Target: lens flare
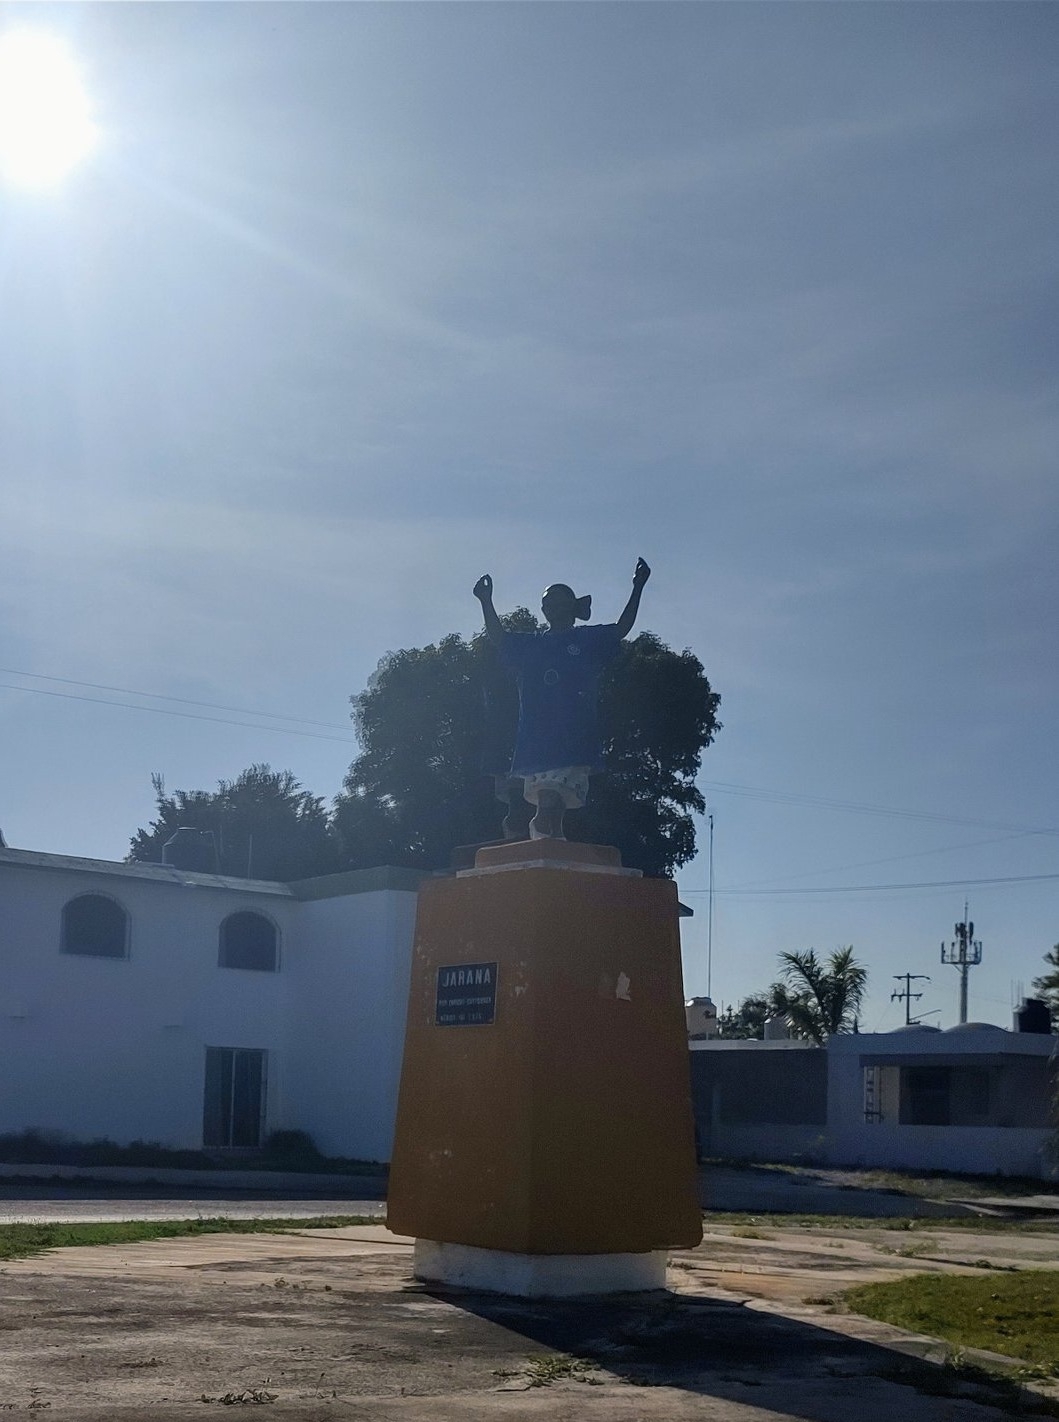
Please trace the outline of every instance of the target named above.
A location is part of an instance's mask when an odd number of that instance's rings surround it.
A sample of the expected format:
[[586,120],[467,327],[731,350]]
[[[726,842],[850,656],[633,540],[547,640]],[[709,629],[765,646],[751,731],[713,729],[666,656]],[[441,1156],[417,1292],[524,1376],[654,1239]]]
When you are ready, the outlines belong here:
[[99,136],[77,66],[62,39],[44,32],[17,29],[0,35],[0,173],[8,182],[27,187],[48,187],[62,180],[95,146]]

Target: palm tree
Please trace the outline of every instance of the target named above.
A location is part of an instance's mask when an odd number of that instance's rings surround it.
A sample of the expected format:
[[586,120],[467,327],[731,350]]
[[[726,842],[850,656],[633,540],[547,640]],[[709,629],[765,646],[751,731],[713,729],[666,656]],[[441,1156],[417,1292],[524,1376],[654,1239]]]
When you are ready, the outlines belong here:
[[1055,944],[1053,948],[1044,954],[1044,958],[1051,971],[1033,980],[1033,988],[1047,1004],[1052,1015],[1053,1025],[1059,1024],[1059,944]]
[[813,948],[803,952],[784,952],[780,954],[784,981],[773,985],[772,991],[779,1011],[786,1014],[793,1034],[821,1045],[832,1035],[853,1030],[866,989],[868,969],[855,962],[852,946],[834,951],[825,964],[818,959]]

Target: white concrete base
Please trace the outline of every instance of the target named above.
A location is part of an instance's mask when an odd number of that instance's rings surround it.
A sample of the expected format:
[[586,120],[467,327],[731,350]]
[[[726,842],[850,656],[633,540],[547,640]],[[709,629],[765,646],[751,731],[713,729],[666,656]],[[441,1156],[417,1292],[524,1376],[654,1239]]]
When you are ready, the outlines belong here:
[[582,1255],[532,1255],[419,1239],[415,1242],[413,1271],[415,1278],[520,1297],[539,1298],[649,1291],[666,1288],[666,1250],[638,1253]]

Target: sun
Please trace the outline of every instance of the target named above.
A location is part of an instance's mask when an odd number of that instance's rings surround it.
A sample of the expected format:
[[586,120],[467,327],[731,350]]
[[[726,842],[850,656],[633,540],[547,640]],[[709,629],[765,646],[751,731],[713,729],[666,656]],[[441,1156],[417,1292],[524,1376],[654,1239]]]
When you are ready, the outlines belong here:
[[0,175],[9,182],[23,187],[49,187],[61,181],[96,145],[98,133],[76,63],[62,40],[48,32],[19,29],[0,34]]

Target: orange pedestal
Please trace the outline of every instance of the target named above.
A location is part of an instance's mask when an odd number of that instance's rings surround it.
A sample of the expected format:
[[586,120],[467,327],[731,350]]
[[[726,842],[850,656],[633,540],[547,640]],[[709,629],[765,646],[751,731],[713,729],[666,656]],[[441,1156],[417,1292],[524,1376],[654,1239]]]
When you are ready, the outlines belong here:
[[556,841],[532,841],[479,851],[476,870],[425,884],[420,893],[404,1060],[388,1202],[390,1228],[421,1239],[531,1255],[637,1254],[699,1243],[702,1234],[697,1192],[675,885],[622,870],[615,850]]

